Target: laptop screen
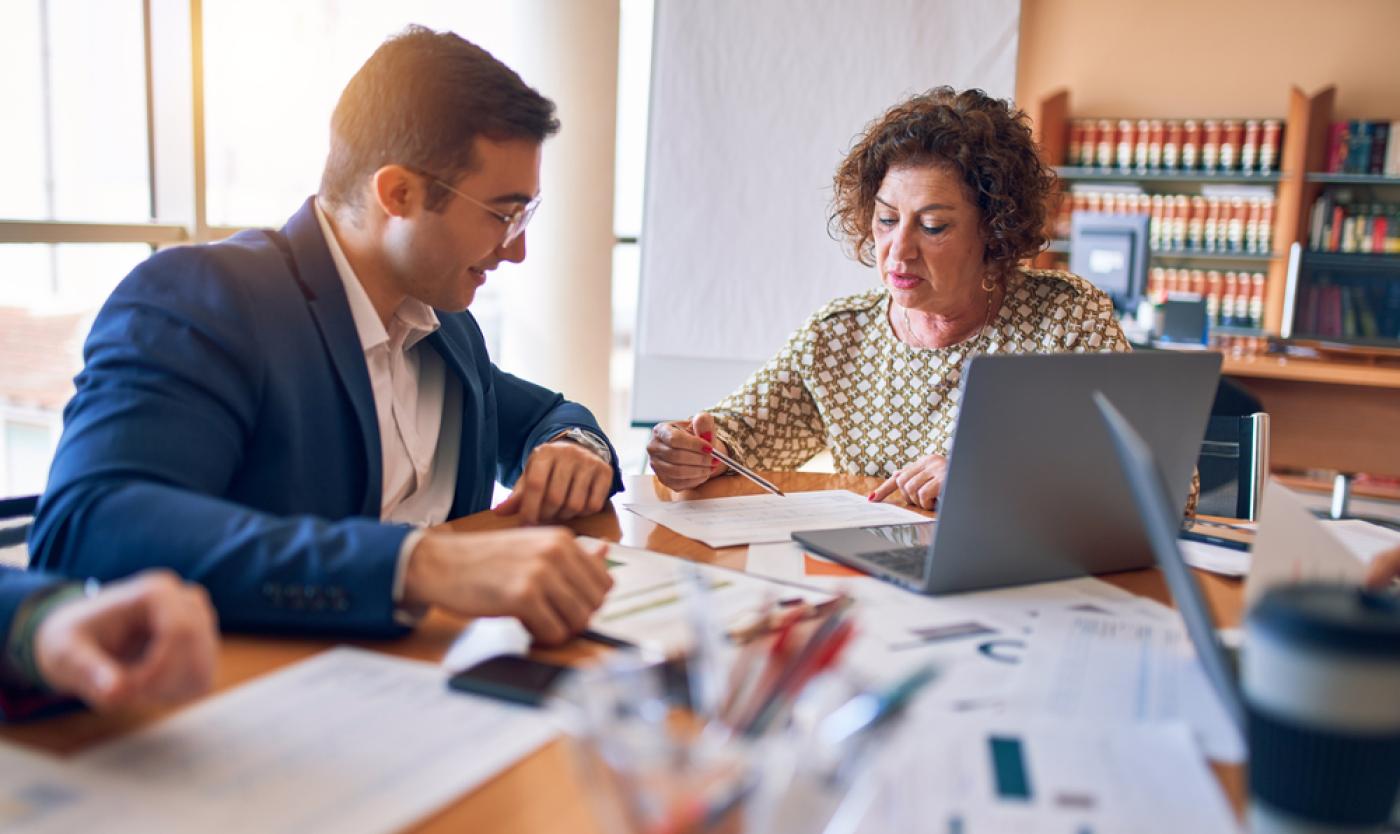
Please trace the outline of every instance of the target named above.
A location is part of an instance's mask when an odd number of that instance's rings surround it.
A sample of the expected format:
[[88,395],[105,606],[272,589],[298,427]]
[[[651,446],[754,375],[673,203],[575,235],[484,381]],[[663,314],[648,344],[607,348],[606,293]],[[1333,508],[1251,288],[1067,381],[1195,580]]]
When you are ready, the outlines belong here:
[[1243,704],[1231,666],[1216,633],[1207,603],[1178,546],[1179,513],[1170,499],[1159,467],[1145,441],[1102,392],[1094,392],[1095,403],[1106,424],[1144,526],[1151,548],[1184,621],[1197,655],[1229,714],[1241,731],[1245,728]]

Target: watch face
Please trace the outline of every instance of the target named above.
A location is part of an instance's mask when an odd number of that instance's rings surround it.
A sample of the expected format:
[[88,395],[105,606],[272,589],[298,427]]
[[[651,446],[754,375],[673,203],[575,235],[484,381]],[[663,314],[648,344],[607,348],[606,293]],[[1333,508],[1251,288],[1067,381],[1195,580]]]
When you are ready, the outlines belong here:
[[610,465],[612,457],[607,445],[586,431],[575,427],[564,432],[561,439],[566,439],[578,443],[596,454]]

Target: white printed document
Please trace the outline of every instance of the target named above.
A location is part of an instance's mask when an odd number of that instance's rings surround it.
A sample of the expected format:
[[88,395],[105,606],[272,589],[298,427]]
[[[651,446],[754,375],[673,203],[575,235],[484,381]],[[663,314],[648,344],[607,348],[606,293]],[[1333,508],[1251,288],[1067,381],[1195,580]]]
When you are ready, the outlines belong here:
[[0,829],[17,834],[85,830],[112,832],[188,831],[352,834],[397,831],[450,803],[552,739],[557,729],[542,713],[448,690],[442,670],[434,665],[341,646],[190,707],[157,724],[42,770],[33,781],[5,778],[0,795]]
[[639,645],[653,646],[664,651],[675,651],[689,647],[693,637],[693,628],[687,610],[686,571],[697,571],[706,588],[705,613],[719,629],[725,630],[746,619],[770,603],[803,601],[814,605],[834,599],[834,594],[815,589],[783,584],[766,578],[645,550],[610,544],[607,553],[609,572],[615,583],[589,624],[593,631]]
[[789,541],[793,532],[802,531],[927,522],[929,518],[893,504],[869,502],[865,497],[843,490],[788,493],[785,497],[769,494],[683,501],[630,504],[627,509],[649,520],[715,548],[754,543]]
[[923,716],[899,728],[869,774],[880,783],[860,832],[919,831],[957,832],[961,834],[1116,832],[1143,834],[1233,834],[1241,829],[1225,796],[1184,724],[1139,725],[1107,722],[1065,723],[1006,716],[948,721],[946,717]]
[[1069,721],[1109,721],[1147,723],[1181,720],[1191,726],[1201,746],[1212,759],[1228,762],[1244,761],[1244,742],[1196,657],[1191,641],[1179,619],[1115,617],[1085,611],[1073,612],[1051,611],[1041,618],[1030,645],[1020,691],[1012,701],[1015,706]]
[[1363,581],[1369,557],[1374,555],[1374,550],[1364,556],[1353,552],[1312,514],[1297,495],[1270,478],[1265,488],[1258,533],[1253,548],[1251,564],[1245,587],[1245,606],[1250,607],[1269,588],[1279,584],[1304,581],[1323,581],[1359,584]]
[[1251,557],[1250,552],[1208,543],[1188,540],[1179,540],[1178,544],[1184,560],[1189,566],[1220,575],[1231,577],[1242,577],[1248,573]]
[[857,625],[855,643],[846,654],[845,665],[867,680],[889,683],[933,661],[941,668],[941,677],[920,700],[935,709],[962,711],[1000,708],[1014,689],[1040,622],[1054,612],[1085,613],[1116,617],[1176,619],[1176,612],[1095,578],[1086,577],[958,594],[923,595],[817,558],[791,543],[755,545],[748,548],[747,571],[786,581],[846,593],[856,601],[852,616]]

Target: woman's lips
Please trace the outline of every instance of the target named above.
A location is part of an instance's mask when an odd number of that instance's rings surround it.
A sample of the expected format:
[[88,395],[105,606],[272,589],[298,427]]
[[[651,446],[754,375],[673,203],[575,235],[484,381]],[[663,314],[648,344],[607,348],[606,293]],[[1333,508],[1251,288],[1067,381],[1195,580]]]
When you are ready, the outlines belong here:
[[921,278],[911,274],[903,273],[889,272],[887,278],[893,287],[903,290],[912,289],[922,282]]

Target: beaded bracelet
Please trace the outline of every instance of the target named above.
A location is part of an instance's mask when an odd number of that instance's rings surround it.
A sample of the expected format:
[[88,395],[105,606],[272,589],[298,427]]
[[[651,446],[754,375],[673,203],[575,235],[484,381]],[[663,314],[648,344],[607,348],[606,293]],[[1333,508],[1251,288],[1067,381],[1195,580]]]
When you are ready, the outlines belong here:
[[35,641],[39,628],[50,613],[60,606],[75,599],[90,596],[96,585],[80,583],[64,583],[38,592],[24,602],[14,618],[7,647],[7,659],[11,668],[20,678],[22,682],[42,691],[51,691],[38,667],[38,662]]

